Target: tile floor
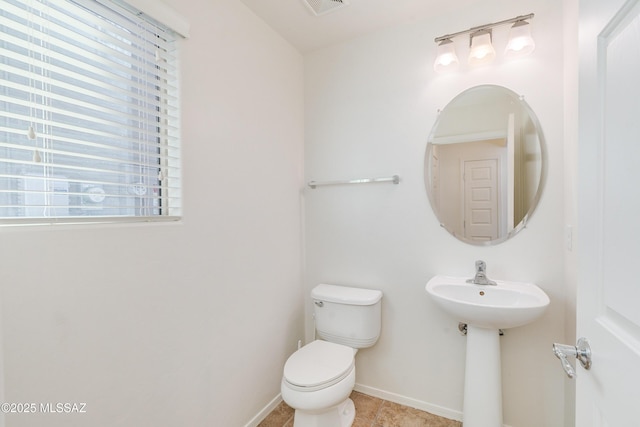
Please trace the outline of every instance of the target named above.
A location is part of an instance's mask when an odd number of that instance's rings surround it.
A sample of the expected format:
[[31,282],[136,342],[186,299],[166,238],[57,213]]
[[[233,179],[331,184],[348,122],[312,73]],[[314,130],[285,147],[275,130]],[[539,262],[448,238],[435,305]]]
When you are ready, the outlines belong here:
[[[356,417],[352,427],[462,427],[460,422],[436,416],[429,413],[353,391],[351,396],[356,408]],[[293,427],[293,418],[294,410],[283,402],[275,409],[257,427]]]

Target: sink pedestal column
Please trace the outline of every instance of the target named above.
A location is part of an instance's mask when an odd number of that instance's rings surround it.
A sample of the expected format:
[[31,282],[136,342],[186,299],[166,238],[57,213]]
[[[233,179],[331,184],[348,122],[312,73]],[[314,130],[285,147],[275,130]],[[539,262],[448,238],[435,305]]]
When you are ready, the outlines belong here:
[[502,427],[501,359],[500,353],[499,330],[482,328],[467,324],[466,367],[464,389],[463,420],[463,427]]

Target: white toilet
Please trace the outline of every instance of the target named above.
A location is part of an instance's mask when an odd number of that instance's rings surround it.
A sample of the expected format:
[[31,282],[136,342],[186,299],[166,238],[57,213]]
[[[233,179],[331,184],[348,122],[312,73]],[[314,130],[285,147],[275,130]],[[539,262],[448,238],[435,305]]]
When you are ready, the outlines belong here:
[[381,327],[381,291],[324,284],[319,284],[310,292],[313,302],[315,326],[317,334],[320,338],[304,346],[289,357],[285,365],[281,386],[282,399],[291,407],[295,409],[294,427],[351,427],[355,416],[355,408],[353,402],[349,397],[355,384],[355,355],[358,349],[373,346],[379,338]]

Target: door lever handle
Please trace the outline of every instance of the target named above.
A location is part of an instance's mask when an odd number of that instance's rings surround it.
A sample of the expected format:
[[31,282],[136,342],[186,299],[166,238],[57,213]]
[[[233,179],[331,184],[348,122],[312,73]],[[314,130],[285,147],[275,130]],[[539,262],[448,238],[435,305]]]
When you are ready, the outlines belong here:
[[591,366],[591,350],[587,338],[579,338],[576,346],[554,343],[553,346],[553,352],[560,361],[565,372],[569,378],[574,378],[576,374],[575,370],[568,360],[569,356],[575,357],[580,362],[584,369],[589,370]]

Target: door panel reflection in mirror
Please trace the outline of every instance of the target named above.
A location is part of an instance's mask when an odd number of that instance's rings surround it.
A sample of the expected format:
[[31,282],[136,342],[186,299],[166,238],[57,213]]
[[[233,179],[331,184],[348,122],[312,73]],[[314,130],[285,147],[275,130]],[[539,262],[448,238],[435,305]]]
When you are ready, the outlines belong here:
[[524,100],[514,92],[504,87],[487,85],[470,88],[454,98],[440,114],[429,137],[425,162],[425,183],[432,207],[443,227],[460,240],[474,244],[483,245],[499,243],[514,235],[523,228],[535,208],[540,196],[546,169],[544,139],[536,116]]

